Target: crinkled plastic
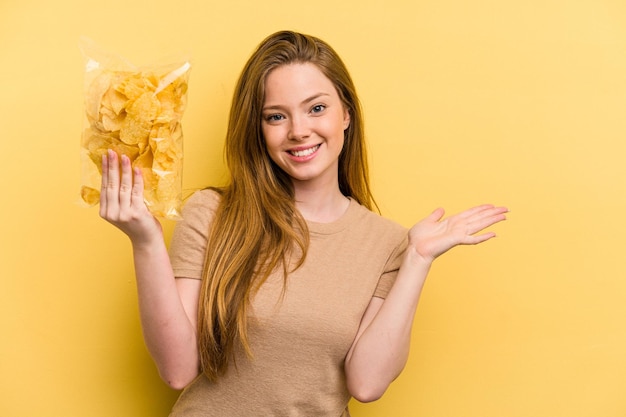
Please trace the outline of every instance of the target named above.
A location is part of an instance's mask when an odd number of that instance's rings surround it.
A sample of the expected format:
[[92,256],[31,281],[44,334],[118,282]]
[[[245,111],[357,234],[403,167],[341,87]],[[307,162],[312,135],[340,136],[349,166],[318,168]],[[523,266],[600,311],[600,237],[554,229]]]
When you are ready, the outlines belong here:
[[181,120],[186,107],[190,62],[185,59],[175,62],[144,67],[136,67],[121,57],[104,51],[88,38],[81,38],[80,47],[85,58],[84,123],[80,149],[81,167],[81,187],[80,194],[82,202],[89,206],[98,205],[102,178],[101,165],[102,157],[109,149],[129,157],[133,166],[141,168],[145,183],[144,199],[148,208],[155,216],[179,221],[181,216],[182,196],[183,135]]

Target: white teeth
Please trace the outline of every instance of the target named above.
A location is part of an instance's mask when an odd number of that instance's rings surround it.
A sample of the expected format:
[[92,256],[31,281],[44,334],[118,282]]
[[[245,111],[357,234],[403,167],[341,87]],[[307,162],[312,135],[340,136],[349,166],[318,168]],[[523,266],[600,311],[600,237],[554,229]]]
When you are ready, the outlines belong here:
[[295,151],[290,151],[291,154],[297,157],[304,157],[310,155],[316,151],[319,147],[321,145],[317,145],[313,147],[305,150]]

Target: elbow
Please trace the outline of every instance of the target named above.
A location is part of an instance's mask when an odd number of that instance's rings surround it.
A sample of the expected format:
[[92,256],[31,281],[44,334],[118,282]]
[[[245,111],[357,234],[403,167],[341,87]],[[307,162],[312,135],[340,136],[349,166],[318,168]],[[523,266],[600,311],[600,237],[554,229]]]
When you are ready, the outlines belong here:
[[162,372],[160,375],[162,380],[171,388],[178,391],[182,390],[195,380],[199,373],[168,373]]
[[163,378],[164,381],[171,389],[179,391],[184,389],[191,381],[181,380],[170,379],[170,380]]
[[195,357],[190,360],[155,360],[160,378],[171,388],[175,390],[182,390],[195,380],[201,372],[199,362]]
[[363,381],[348,384],[348,390],[352,397],[358,401],[362,403],[366,403],[375,401],[381,398],[385,392],[388,386],[388,384]]
[[390,385],[397,376],[396,374],[390,373],[388,369],[384,367],[381,369],[372,369],[372,367],[355,366],[348,360],[345,367],[346,383],[349,394],[358,401],[364,403],[372,402],[376,401],[382,397]]
[[362,403],[374,402],[382,397],[382,395],[373,395],[365,393],[362,395],[358,395],[353,396],[356,400]]

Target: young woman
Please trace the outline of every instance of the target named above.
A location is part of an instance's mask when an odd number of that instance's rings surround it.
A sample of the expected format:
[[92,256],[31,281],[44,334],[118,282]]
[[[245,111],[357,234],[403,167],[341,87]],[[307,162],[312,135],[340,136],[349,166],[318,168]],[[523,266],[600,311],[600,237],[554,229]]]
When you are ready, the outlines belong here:
[[362,114],[352,80],[340,58],[328,44],[312,36],[286,31],[273,34],[260,44],[243,69],[234,93],[225,146],[230,179],[227,186],[198,191],[186,202],[182,220],[177,224],[168,255],[159,222],[150,214],[143,201],[143,180],[139,171],[132,172],[128,157],[110,152],[104,157],[100,215],[128,235],[133,247],[142,326],[146,343],[163,379],[175,389],[184,389],[170,416],[349,416],[347,407],[350,397],[366,402],[378,399],[402,370],[408,358],[411,327],[422,287],[433,260],[456,245],[482,243],[495,235],[482,230],[505,219],[506,208],[483,205],[444,219],[440,208],[408,230],[372,211],[375,205],[369,187]]

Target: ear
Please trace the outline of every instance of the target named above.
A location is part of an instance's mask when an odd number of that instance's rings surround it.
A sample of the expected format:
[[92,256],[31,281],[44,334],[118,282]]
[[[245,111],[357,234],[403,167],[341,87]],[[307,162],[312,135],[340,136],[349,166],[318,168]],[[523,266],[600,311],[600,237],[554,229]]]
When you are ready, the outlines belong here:
[[346,108],[344,108],[344,114],[343,125],[343,129],[344,131],[349,127],[350,123],[350,113],[348,109]]

